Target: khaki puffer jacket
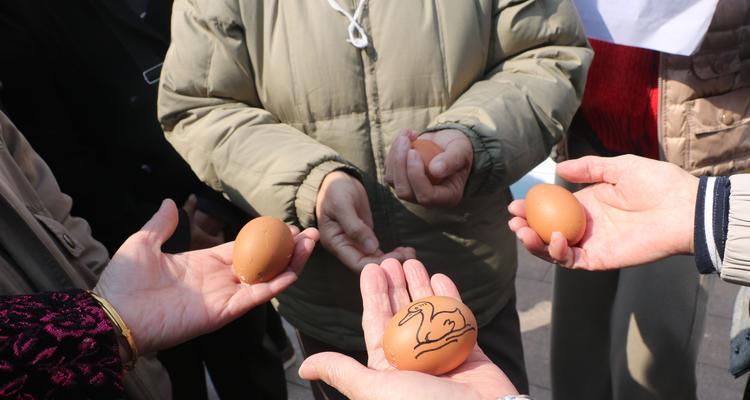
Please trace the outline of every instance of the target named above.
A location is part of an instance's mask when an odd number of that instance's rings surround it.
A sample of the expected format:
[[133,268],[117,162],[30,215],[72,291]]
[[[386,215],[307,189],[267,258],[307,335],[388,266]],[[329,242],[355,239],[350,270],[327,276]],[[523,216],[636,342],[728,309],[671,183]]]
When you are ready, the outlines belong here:
[[[570,0],[397,1],[366,2],[361,21],[371,45],[362,51],[346,41],[349,21],[323,0],[177,0],[174,5],[172,44],[165,61],[160,82],[159,116],[168,139],[203,180],[251,213],[276,216],[304,227],[316,225],[314,202],[325,174],[346,167],[360,176],[367,191],[381,248],[387,251],[397,246],[413,246],[431,273],[442,272],[453,278],[481,324],[487,323],[507,302],[512,294],[516,264],[515,239],[507,227],[508,186],[548,156],[551,147],[561,138],[578,106],[591,55],[575,9]],[[397,199],[384,180],[384,161],[390,145],[401,127],[425,131],[451,127],[462,130],[474,145],[474,163],[463,201],[454,208],[426,208]],[[280,312],[304,333],[346,349],[363,349],[358,277],[318,246],[297,284],[280,296]],[[352,13],[358,2],[339,0]]]

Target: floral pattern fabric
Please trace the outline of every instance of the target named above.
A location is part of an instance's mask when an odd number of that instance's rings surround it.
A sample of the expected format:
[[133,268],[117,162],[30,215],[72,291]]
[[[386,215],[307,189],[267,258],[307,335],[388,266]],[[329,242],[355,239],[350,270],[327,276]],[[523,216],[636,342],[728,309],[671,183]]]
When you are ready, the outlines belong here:
[[124,372],[119,354],[114,328],[101,307],[89,294],[81,290],[72,291],[0,297],[0,399],[108,399],[122,397],[122,379]]

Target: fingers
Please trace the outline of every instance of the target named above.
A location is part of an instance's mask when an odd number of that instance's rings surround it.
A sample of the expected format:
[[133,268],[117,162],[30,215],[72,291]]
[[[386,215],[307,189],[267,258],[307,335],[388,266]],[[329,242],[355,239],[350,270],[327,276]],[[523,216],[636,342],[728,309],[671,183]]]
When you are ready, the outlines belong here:
[[381,263],[380,267],[385,271],[386,281],[388,285],[388,292],[391,306],[391,310],[395,313],[402,308],[411,302],[411,300],[407,286],[407,282],[405,277],[403,268],[400,262],[394,259],[386,259]]
[[296,237],[300,232],[299,228],[293,225],[288,225],[288,226],[293,237]]
[[416,250],[411,247],[397,247],[390,252],[386,254],[382,255],[381,260],[384,260],[389,258],[393,258],[403,263],[405,260],[416,258]]
[[192,221],[196,212],[197,208],[197,198],[194,194],[190,194],[186,200],[182,207],[188,215],[190,219],[190,221]]
[[392,147],[393,157],[391,161],[391,168],[394,191],[398,197],[404,200],[411,201],[413,198],[413,193],[407,171],[407,158],[411,151],[411,142],[406,134],[401,134],[394,142]]
[[430,181],[426,174],[422,160],[416,151],[410,150],[407,157],[407,172],[414,199],[419,204],[425,206],[454,206],[461,200],[465,183],[465,179],[468,175],[468,170],[463,173],[454,173],[442,180],[439,184],[435,185]]
[[573,183],[594,183],[603,182],[615,184],[619,179],[620,173],[620,164],[624,159],[620,157],[606,157],[586,156],[578,159],[565,161],[556,165],[556,173],[562,178]]
[[290,271],[286,271],[275,277],[269,282],[255,284],[251,285],[241,284],[238,290],[232,296],[229,300],[224,310],[226,321],[230,321],[244,314],[251,309],[268,301],[282,292],[297,280],[298,275]]
[[432,287],[430,283],[430,278],[423,264],[417,260],[413,259],[409,259],[404,263],[403,270],[405,275],[409,293],[412,300],[416,300],[434,295]]
[[548,253],[554,262],[563,266],[569,267],[572,266],[574,259],[574,255],[572,249],[568,247],[567,239],[559,232],[552,232],[550,243],[548,247]]
[[444,151],[435,156],[428,166],[430,172],[435,178],[444,179],[452,175],[465,168],[469,160],[467,157],[472,155],[471,143],[467,139],[466,141],[452,140],[446,147]]
[[179,219],[177,209],[175,203],[170,199],[165,199],[162,203],[159,209],[145,225],[141,228],[141,232],[145,233],[147,239],[159,247],[167,240],[171,237],[175,230]]
[[439,296],[445,296],[454,298],[460,301],[461,299],[460,294],[454,282],[444,274],[434,274],[431,280],[431,285],[435,294]]
[[298,372],[300,377],[307,380],[321,380],[333,387],[343,394],[348,398],[357,399],[363,399],[368,397],[368,392],[372,391],[379,372],[367,368],[351,358],[342,354],[329,352],[315,354],[307,358],[302,364]]
[[424,164],[418,153],[414,150],[408,150],[406,170],[408,182],[410,183],[414,199],[420,204],[425,205],[431,205],[434,197],[435,188],[427,176],[424,168]]
[[315,244],[319,239],[319,232],[314,228],[309,228],[294,237],[295,244],[292,258],[289,264],[289,269],[297,275],[300,274],[305,264],[314,250]]
[[391,301],[388,290],[389,285],[386,277],[386,273],[378,264],[368,264],[362,271],[360,278],[360,287],[363,304],[362,324],[366,346],[368,353],[370,359],[376,350],[382,347],[382,339],[385,328],[388,322],[395,312],[391,307]]
[[[374,254],[378,249],[379,243],[371,227],[372,223],[371,212],[369,208],[369,204],[367,204],[366,209],[357,210],[353,207],[339,207],[340,214],[335,217],[339,225],[348,238],[366,255]],[[369,218],[369,225],[366,223]]]
[[525,200],[521,199],[522,200],[515,200],[510,203],[507,209],[513,215],[517,217],[526,218],[525,211]]

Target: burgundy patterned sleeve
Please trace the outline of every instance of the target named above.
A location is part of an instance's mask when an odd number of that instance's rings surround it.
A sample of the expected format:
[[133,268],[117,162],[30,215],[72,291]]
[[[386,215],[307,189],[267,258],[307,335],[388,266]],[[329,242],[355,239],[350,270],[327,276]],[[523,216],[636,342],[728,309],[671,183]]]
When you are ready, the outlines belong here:
[[122,397],[122,379],[124,372],[119,355],[114,328],[101,307],[89,294],[81,290],[72,291],[0,297],[0,399],[23,399],[66,398],[74,399]]

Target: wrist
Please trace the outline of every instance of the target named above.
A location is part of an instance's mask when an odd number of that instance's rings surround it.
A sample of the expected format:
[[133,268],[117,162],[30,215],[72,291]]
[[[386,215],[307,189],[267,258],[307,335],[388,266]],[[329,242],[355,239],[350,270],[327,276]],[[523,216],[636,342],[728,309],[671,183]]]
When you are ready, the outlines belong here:
[[104,311],[115,331],[118,345],[118,351],[123,365],[127,370],[131,370],[137,361],[138,357],[138,351],[132,333],[116,309],[106,298],[101,295],[101,289],[97,287],[87,292],[97,301]]

